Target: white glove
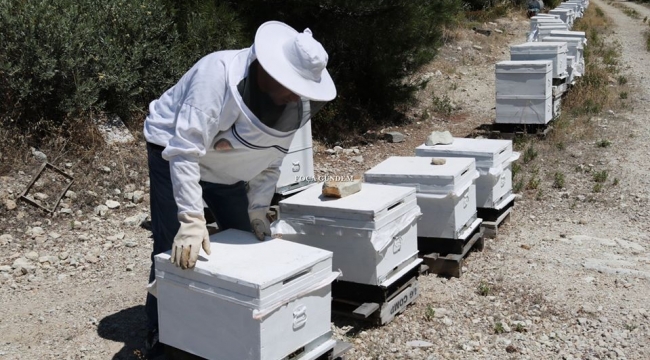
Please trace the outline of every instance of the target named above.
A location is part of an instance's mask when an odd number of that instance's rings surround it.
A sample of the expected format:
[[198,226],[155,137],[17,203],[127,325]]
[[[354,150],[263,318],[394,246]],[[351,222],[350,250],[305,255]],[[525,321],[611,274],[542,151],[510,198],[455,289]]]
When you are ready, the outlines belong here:
[[266,209],[260,209],[260,210],[249,211],[249,217],[251,222],[251,226],[253,230],[253,232],[260,241],[264,241],[265,236],[271,236],[270,223],[266,215],[267,212]]
[[177,266],[179,266],[183,269],[193,268],[198,258],[201,246],[208,255],[211,253],[210,248],[209,235],[204,217],[201,215],[179,214],[180,227],[177,234],[174,239],[172,247],[171,261]]

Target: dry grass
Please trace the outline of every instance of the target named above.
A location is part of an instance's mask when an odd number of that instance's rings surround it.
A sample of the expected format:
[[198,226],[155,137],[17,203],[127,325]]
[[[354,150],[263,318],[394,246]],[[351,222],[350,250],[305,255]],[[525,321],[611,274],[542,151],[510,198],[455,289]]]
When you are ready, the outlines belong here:
[[609,4],[619,9],[624,13],[631,18],[636,19],[640,19],[641,17],[639,13],[635,10],[628,7],[620,3],[613,3]]
[[[124,189],[125,185],[132,184],[138,188],[142,187],[148,176],[146,152],[143,141],[137,141],[131,145],[121,145],[117,148],[106,146],[102,137],[90,121],[79,120],[72,128],[66,131],[52,127],[49,133],[43,137],[43,130],[22,133],[7,127],[0,127],[0,136],[3,140],[0,144],[0,178],[4,177],[19,180],[19,192],[23,191],[42,163],[36,160],[29,149],[34,147],[47,155],[47,162],[73,175],[74,181],[70,189],[79,195],[72,205],[72,211],[80,210],[84,213],[92,213],[93,208],[106,200],[106,194],[117,189]],[[34,195],[38,192],[48,195],[48,199],[41,202],[48,208],[52,205],[51,200],[61,193],[63,179],[51,177],[51,171],[44,174],[28,193]],[[46,213],[35,207],[29,205],[20,208],[28,222],[41,221]],[[9,218],[16,216],[15,212],[8,212],[4,206],[0,206],[0,217]],[[0,233],[10,224],[4,221],[0,226]],[[110,167],[110,172],[103,171],[102,167]],[[18,194],[14,191],[12,199]]]
[[[576,85],[571,88],[562,102],[562,115],[554,121],[554,129],[546,139],[542,140],[531,137],[519,137],[514,139],[515,148],[523,153],[519,170],[513,173],[513,188],[519,191],[524,191],[527,197],[539,199],[544,192],[561,191],[567,184],[561,168],[548,169],[537,159],[566,159],[565,148],[573,148],[581,143],[598,140],[600,121],[607,117],[602,114],[610,110],[617,111],[627,105],[627,93],[631,93],[627,78],[621,74],[619,60],[620,48],[619,44],[606,41],[606,37],[610,32],[610,22],[600,8],[592,4],[587,10],[584,17],[575,24],[573,30],[587,32],[588,43],[585,49],[585,75],[576,81]],[[598,182],[594,192],[598,192],[603,185]]]
[[550,139],[556,144],[566,144],[579,139],[593,139],[598,124],[596,116],[607,110],[616,110],[626,106],[627,97],[620,94],[627,94],[630,90],[625,76],[619,74],[619,63],[620,45],[616,43],[610,43],[605,40],[605,35],[609,33],[610,23],[601,10],[597,6],[592,6],[587,9],[584,17],[573,26],[575,31],[585,31],[588,38],[588,43],[585,49],[585,74],[569,92],[562,104],[563,114],[556,122],[556,127],[558,131],[554,131]]

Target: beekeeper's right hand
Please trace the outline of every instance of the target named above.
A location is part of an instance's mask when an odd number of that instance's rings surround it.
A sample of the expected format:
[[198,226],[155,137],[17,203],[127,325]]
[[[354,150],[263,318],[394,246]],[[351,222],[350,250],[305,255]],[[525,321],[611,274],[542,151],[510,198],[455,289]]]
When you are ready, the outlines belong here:
[[179,214],[180,227],[177,234],[174,239],[172,247],[171,261],[177,266],[179,266],[183,269],[193,268],[198,258],[201,246],[207,254],[210,255],[210,248],[209,235],[203,215]]

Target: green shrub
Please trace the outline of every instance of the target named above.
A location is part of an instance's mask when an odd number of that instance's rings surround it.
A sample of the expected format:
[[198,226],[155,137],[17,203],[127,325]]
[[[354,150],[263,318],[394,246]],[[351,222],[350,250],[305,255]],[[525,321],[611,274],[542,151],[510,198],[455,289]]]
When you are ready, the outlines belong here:
[[[69,120],[82,115],[100,112],[116,113],[126,120],[135,112],[141,120],[148,103],[177,81],[198,57],[217,49],[220,45],[231,44],[235,36],[229,33],[219,34],[220,42],[207,33],[206,17],[192,17],[187,37],[192,41],[182,42],[173,19],[160,0],[133,0],[129,1],[111,0],[53,0],[49,1],[25,0],[0,2],[0,67],[0,112],[6,117],[2,124],[12,124],[24,129],[38,128],[44,119],[48,125],[69,125]],[[204,48],[213,41],[211,50]],[[219,23],[219,17],[209,20]]]
[[554,177],[553,187],[559,189],[560,189],[564,188],[565,182],[565,178],[564,173],[557,171],[559,172],[555,172]]
[[593,180],[598,183],[603,183],[607,180],[608,176],[608,171],[604,170],[603,170],[593,174]]
[[524,152],[523,161],[525,164],[529,163],[534,160],[537,156],[538,154],[534,147],[534,145],[530,145]]

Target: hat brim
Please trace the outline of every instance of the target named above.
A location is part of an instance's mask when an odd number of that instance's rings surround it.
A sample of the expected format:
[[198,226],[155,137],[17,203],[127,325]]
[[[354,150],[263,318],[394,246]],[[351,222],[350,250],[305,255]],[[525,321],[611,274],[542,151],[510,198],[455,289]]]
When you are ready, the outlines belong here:
[[327,69],[322,70],[321,78],[318,82],[307,79],[303,77],[295,71],[289,62],[285,57],[283,51],[283,46],[286,42],[294,39],[298,32],[284,23],[274,21],[270,21],[261,25],[256,34],[254,42],[255,51],[258,61],[267,73],[282,85],[296,94],[307,99],[318,101],[332,101],[336,96],[336,88],[332,79]]

